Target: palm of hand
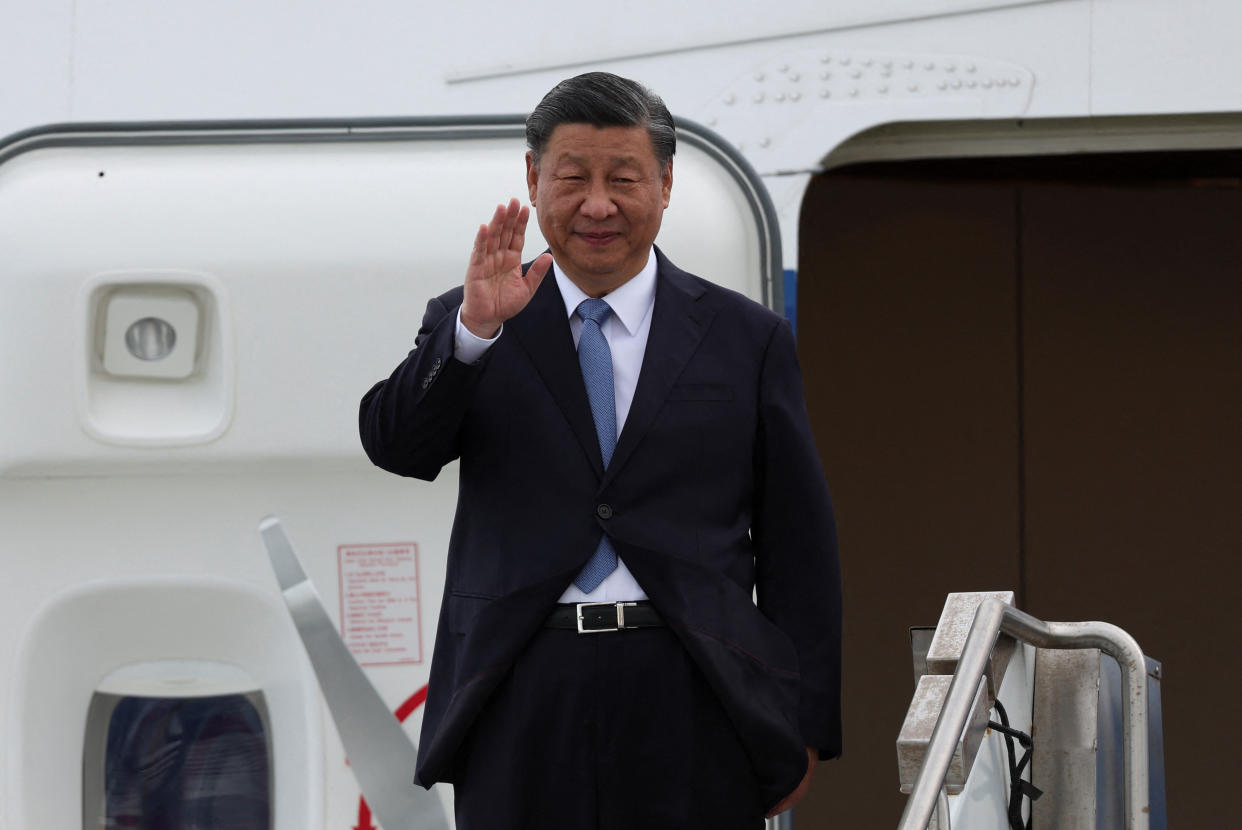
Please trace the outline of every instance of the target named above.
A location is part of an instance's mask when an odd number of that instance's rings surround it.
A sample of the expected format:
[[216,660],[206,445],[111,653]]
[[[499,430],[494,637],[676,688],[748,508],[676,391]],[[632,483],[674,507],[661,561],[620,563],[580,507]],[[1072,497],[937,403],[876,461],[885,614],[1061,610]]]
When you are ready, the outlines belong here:
[[494,336],[503,322],[520,312],[530,300],[551,264],[551,255],[543,254],[534,262],[526,275],[522,274],[521,259],[525,229],[529,216],[529,207],[520,207],[517,199],[511,199],[507,206],[498,206],[490,223],[479,228],[465,277],[462,322],[474,334],[488,338]]
[[465,303],[483,317],[503,321],[520,311],[528,301],[532,292],[522,273],[520,251],[509,249],[489,253],[480,264],[472,262],[466,273],[465,285],[466,295]]

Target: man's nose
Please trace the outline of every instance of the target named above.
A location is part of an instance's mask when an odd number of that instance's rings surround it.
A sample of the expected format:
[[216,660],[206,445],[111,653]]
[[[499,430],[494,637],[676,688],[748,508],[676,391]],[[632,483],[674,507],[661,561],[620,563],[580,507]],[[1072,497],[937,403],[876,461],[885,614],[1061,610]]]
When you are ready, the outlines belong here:
[[603,220],[617,213],[617,207],[605,182],[595,182],[591,186],[580,208],[581,213],[593,220]]

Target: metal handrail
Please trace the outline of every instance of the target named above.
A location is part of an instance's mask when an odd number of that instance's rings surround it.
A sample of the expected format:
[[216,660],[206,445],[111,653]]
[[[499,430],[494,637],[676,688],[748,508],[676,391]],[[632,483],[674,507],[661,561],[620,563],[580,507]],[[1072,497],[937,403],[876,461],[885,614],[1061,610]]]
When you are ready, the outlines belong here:
[[923,761],[898,826],[899,830],[924,830],[930,822],[959,738],[965,727],[978,683],[1000,632],[1040,648],[1065,649],[1095,648],[1115,658],[1121,668],[1123,692],[1123,735],[1125,774],[1124,823],[1126,830],[1149,830],[1149,782],[1146,689],[1146,665],[1143,652],[1133,637],[1118,627],[1104,622],[1046,623],[992,597],[983,601],[976,612]]

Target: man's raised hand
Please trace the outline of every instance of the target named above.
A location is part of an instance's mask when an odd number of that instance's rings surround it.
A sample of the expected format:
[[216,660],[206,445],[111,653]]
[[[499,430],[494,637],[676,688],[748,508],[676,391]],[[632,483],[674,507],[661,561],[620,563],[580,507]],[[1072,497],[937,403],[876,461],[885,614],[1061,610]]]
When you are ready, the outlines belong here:
[[496,335],[504,321],[514,316],[526,306],[551,266],[553,258],[547,252],[539,256],[523,276],[521,266],[525,230],[529,217],[529,207],[520,207],[515,197],[506,205],[498,205],[490,222],[479,227],[465,277],[461,319],[466,328],[478,337],[489,339]]

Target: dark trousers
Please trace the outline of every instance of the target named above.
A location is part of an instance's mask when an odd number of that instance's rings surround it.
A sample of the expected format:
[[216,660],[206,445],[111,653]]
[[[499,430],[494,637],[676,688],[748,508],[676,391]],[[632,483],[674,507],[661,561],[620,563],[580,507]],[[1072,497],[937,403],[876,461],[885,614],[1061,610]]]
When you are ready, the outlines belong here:
[[584,635],[562,629],[544,629],[533,639],[475,724],[460,753],[455,776],[456,817],[458,830],[755,830],[763,827],[763,807],[747,756],[715,695],[672,633],[665,627]]

